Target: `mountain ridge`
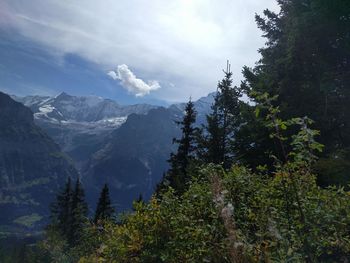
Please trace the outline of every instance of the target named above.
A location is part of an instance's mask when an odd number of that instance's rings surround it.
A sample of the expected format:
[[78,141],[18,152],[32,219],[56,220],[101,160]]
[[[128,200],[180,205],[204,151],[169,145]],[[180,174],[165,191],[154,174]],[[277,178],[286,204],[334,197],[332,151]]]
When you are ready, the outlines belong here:
[[[171,152],[176,149],[172,142],[173,138],[180,136],[180,131],[175,122],[181,119],[184,113],[185,103],[172,104],[168,107],[141,104],[122,106],[112,100],[94,96],[87,96],[79,97],[70,95],[66,93],[62,93],[55,97],[39,96],[29,96],[17,99],[34,111],[35,122],[47,132],[75,162],[77,168],[82,175],[82,179],[90,194],[89,203],[93,207],[99,191],[104,183],[109,183],[111,194],[119,209],[125,210],[131,207],[132,201],[141,194],[147,199],[153,192],[154,188],[168,168],[167,160]],[[204,123],[206,114],[210,112],[215,93],[211,93],[194,102],[197,113],[197,125]]]
[[67,177],[77,178],[78,174],[68,156],[62,153],[58,145],[39,127],[34,122],[34,116],[30,109],[10,98],[10,96],[0,92],[0,205],[2,212],[0,215],[0,233],[32,232],[39,228],[48,220],[48,207],[58,189],[63,185]]

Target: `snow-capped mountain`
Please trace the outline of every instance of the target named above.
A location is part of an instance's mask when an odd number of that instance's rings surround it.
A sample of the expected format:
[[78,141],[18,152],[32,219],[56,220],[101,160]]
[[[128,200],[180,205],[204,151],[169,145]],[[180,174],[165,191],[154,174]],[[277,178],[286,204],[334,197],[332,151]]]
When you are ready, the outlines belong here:
[[140,104],[123,106],[112,100],[94,96],[71,96],[64,92],[55,97],[39,96],[14,97],[14,99],[22,103],[33,110],[35,118],[52,122],[79,122],[86,123],[99,122],[102,126],[103,122],[109,126],[113,123],[118,126],[126,117],[132,113],[141,114],[145,114],[151,109],[157,107],[149,104]]
[[[216,92],[211,92],[213,93],[210,93],[206,96],[194,101],[194,106],[196,110],[197,114],[196,123],[199,125],[205,122],[206,120],[206,115],[208,115],[211,111],[211,107],[214,102],[214,99]],[[174,104],[169,107],[169,109],[182,112],[184,112],[186,105],[186,103],[177,103],[179,104]]]
[[[21,98],[12,96],[16,100],[22,103],[33,111],[36,123],[59,144],[64,152],[71,157],[83,178],[91,198],[90,203],[94,203],[102,184],[107,182],[111,190],[112,198],[118,201],[118,208],[122,210],[129,208],[133,200],[141,193],[147,198],[152,194],[155,186],[163,174],[168,168],[167,160],[170,154],[177,146],[171,143],[174,137],[179,137],[181,132],[175,121],[180,120],[183,116],[186,103],[173,104],[167,108],[143,104],[123,106],[112,100],[94,96],[77,97],[62,93],[56,97],[38,96],[29,96]],[[213,93],[194,102],[197,113],[197,124],[201,125],[205,120],[206,114],[210,113],[215,94]]]
[[35,122],[41,127],[60,145],[63,150],[71,156],[79,167],[83,164],[87,157],[99,147],[106,139],[112,131],[120,127],[126,120],[130,114],[146,114],[150,110],[158,106],[146,104],[140,104],[123,106],[112,100],[94,96],[72,96],[64,92],[55,97],[41,96],[32,96],[20,97],[12,96],[16,101],[20,102],[32,110],[34,114]]
[[[123,106],[112,100],[96,96],[72,96],[63,92],[56,97],[42,96],[31,96],[21,97],[11,96],[17,101],[28,107],[33,111],[36,122],[40,125],[58,126],[66,129],[73,130],[80,133],[93,134],[99,134],[105,132],[110,131],[119,127],[124,123],[129,115],[133,113],[138,114],[146,114],[152,109],[157,108],[157,106],[146,104],[139,104]],[[205,119],[206,114],[210,112],[215,93],[212,93],[207,96],[200,99],[194,102],[197,113],[197,123],[202,123]],[[186,103],[178,103],[170,106],[169,109],[176,110],[183,113]],[[64,150],[67,145],[63,145]]]

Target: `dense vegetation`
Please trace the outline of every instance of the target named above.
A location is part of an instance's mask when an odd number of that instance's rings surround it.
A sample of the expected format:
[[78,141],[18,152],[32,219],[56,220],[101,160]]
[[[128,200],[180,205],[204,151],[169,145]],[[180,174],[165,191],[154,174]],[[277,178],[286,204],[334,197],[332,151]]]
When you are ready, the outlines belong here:
[[[149,203],[135,202],[135,212],[124,218],[120,224],[106,223],[100,231],[94,226],[87,229],[87,242],[77,248],[81,256],[79,262],[346,262],[350,255],[350,197],[348,192],[336,187],[322,188],[317,185],[315,176],[312,171],[312,165],[317,159],[316,153],[322,151],[323,146],[314,139],[320,133],[308,127],[314,122],[307,118],[295,118],[285,121],[279,118],[279,108],[273,106],[274,99],[264,93],[256,97],[259,102],[256,108],[256,114],[263,110],[267,112],[264,123],[271,132],[271,137],[280,143],[283,159],[274,156],[275,163],[273,172],[261,165],[253,171],[240,165],[234,165],[227,169],[220,165],[201,163],[199,159],[187,169],[187,178],[179,193],[176,188],[163,186],[157,195],[152,198]],[[285,136],[293,126],[299,127],[297,133],[290,138]]]
[[[207,123],[202,127],[195,127],[196,112],[191,101],[187,104],[185,117],[178,123],[182,130],[182,137],[173,141],[178,144],[178,151],[172,154],[169,161],[171,168],[157,188],[156,192],[148,202],[140,200],[135,202],[133,212],[122,216],[115,223],[106,186],[102,193],[94,220],[87,220],[82,189],[78,180],[74,191],[68,182],[64,191],[59,196],[53,210],[53,221],[47,229],[45,239],[31,250],[31,262],[240,262],[347,262],[350,257],[350,195],[348,191],[350,159],[350,113],[349,109],[350,71],[350,2],[345,0],[278,0],[281,10],[278,15],[266,9],[263,17],[257,16],[255,20],[267,39],[267,45],[260,50],[262,58],[253,69],[244,66],[243,72],[245,79],[240,87],[232,87],[232,75],[228,64],[223,81],[219,82],[211,114],[207,116]],[[245,93],[250,99],[249,103],[243,102],[240,96]]]
[[[267,92],[272,95],[279,95],[275,103],[280,106],[282,118],[288,119],[298,116],[307,116],[315,121],[314,128],[320,131],[319,141],[326,146],[315,167],[319,175],[318,180],[324,186],[332,184],[341,184],[346,186],[349,181],[350,137],[350,117],[349,112],[350,92],[350,2],[345,0],[336,0],[332,1],[322,0],[278,0],[281,10],[278,15],[268,10],[264,11],[264,17],[256,16],[257,25],[263,32],[267,40],[265,47],[260,49],[262,57],[254,68],[244,67],[243,72],[245,78],[241,87],[254,101],[254,92],[262,93]],[[264,152],[272,152],[276,154],[275,142],[267,137],[268,133],[259,119],[253,117],[254,108],[249,107],[244,113],[247,124],[242,127],[237,135],[237,152],[243,162],[253,167],[262,164],[269,164],[268,156]]]

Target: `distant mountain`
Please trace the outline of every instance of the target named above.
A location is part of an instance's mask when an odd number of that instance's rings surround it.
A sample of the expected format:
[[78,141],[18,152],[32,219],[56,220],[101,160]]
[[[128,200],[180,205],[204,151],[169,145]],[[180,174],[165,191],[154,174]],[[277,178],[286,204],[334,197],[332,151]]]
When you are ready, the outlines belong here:
[[49,203],[52,201],[58,189],[65,181],[68,176],[77,177],[77,172],[68,157],[62,153],[58,145],[40,128],[34,122],[33,114],[30,109],[15,101],[9,96],[0,92],[0,207],[1,211],[0,216],[0,233],[10,232],[11,233],[31,231],[35,230],[47,220]]
[[149,110],[158,107],[153,105],[141,104],[123,106],[112,100],[94,96],[83,96],[81,97],[68,95],[64,92],[55,97],[39,96],[13,97],[14,99],[28,107],[34,112],[35,122],[41,127],[61,146],[62,150],[71,156],[74,160],[78,168],[82,167],[89,158],[91,154],[100,149],[101,145],[105,142],[111,132],[125,122],[128,116],[133,113],[140,114],[146,114]]
[[109,142],[100,150],[93,155],[85,171],[83,171],[86,185],[90,187],[89,192],[92,196],[92,200],[96,199],[98,194],[104,183],[108,183],[110,188],[112,199],[116,202],[118,211],[123,210],[131,207],[132,201],[142,194],[144,198],[148,198],[154,191],[154,188],[161,178],[163,173],[167,171],[168,165],[166,161],[169,157],[170,153],[174,147],[171,139],[180,135],[180,130],[177,126],[174,121],[179,119],[181,114],[178,110],[168,109],[161,107],[150,111],[145,115],[132,114],[122,126],[111,134]]
[[125,117],[133,113],[141,114],[145,114],[151,109],[157,107],[149,104],[140,104],[123,106],[112,100],[94,96],[73,96],[63,92],[55,97],[37,96],[15,97],[16,100],[31,108],[36,119],[45,119],[52,122],[57,122],[61,121],[66,122],[87,122],[89,123],[116,119],[121,117]]
[[[185,103],[171,105],[168,109],[162,107],[150,110],[148,114],[142,115],[132,114],[120,128],[115,130],[110,136],[107,144],[93,155],[87,167],[83,172],[86,184],[91,187],[89,191],[95,199],[104,183],[108,183],[109,185],[112,198],[117,204],[117,208],[124,210],[130,208],[133,200],[137,199],[141,193],[146,200],[154,191],[156,184],[161,180],[163,173],[169,169],[167,161],[172,151],[176,149],[176,145],[172,145],[172,138],[181,136],[180,128],[176,125],[175,121],[182,119],[184,113]],[[210,112],[214,97],[213,93],[205,97],[200,99],[194,103],[198,114],[198,125],[204,122],[206,114]]]
[[[194,106],[196,110],[197,114],[196,122],[198,126],[199,125],[202,124],[206,122],[206,115],[208,115],[211,111],[211,107],[214,101],[214,97],[216,93],[217,92],[214,92],[210,93],[206,96],[194,101]],[[186,104],[187,103],[177,103],[179,104],[174,104],[169,107],[169,109],[176,110],[183,112],[184,112]]]
[[[152,194],[156,185],[168,168],[167,160],[171,151],[176,149],[172,142],[172,138],[180,136],[180,130],[175,121],[180,120],[183,116],[186,103],[173,104],[167,108],[144,104],[122,106],[111,100],[93,96],[79,97],[69,95],[64,92],[55,97],[29,96],[16,99],[33,110],[35,118],[35,122],[47,132],[75,162],[76,166],[82,174],[85,187],[88,189],[90,206],[94,207],[97,196],[104,183],[109,183],[112,199],[116,202],[118,211],[130,208],[132,201],[141,194],[146,198]],[[197,125],[204,123],[206,114],[210,113],[215,93],[212,93],[194,102],[197,113]]]

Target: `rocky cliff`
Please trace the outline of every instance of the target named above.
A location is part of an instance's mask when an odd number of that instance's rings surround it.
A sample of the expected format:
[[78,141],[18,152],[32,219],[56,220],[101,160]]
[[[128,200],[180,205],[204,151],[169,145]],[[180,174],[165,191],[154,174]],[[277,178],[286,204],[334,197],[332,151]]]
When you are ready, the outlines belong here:
[[0,233],[28,231],[33,231],[45,223],[49,211],[48,207],[58,189],[64,182],[68,176],[77,177],[77,172],[67,156],[61,152],[59,146],[40,128],[34,122],[33,114],[30,109],[15,101],[5,94],[0,92],[0,207],[1,211],[0,216]]

